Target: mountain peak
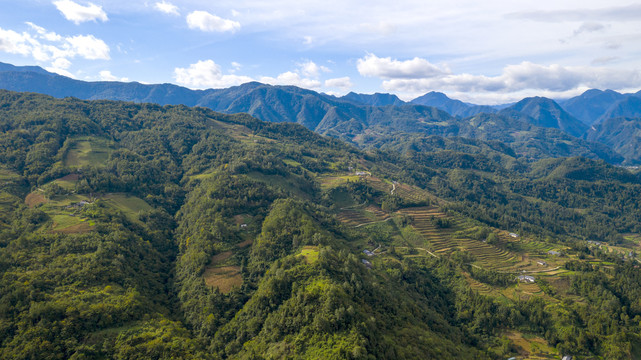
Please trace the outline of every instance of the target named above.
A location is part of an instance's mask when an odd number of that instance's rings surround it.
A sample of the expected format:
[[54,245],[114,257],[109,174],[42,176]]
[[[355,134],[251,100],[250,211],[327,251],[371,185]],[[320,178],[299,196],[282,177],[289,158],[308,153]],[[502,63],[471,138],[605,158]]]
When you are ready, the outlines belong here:
[[551,128],[557,128],[562,130],[573,136],[581,136],[587,128],[587,126],[571,115],[552,99],[537,96],[523,99],[512,106],[503,111],[516,111],[531,118],[530,122],[534,125]]
[[57,75],[47,71],[39,66],[16,66],[11,64],[0,62],[0,72],[30,72],[49,75]]
[[353,92],[350,92],[339,99],[350,101],[358,104],[376,106],[402,105],[406,103],[401,100],[395,95],[387,93],[361,94]]

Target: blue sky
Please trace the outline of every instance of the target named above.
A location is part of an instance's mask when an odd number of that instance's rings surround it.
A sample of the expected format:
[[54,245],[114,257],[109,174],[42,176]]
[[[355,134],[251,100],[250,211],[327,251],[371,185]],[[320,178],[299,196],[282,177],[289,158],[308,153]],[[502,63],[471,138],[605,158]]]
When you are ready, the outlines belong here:
[[483,2],[466,0],[432,1],[409,0],[364,2],[345,0],[306,1],[284,0],[154,1],[0,0],[0,61],[21,65],[39,65],[51,71],[83,80],[117,80],[150,83],[173,83],[191,88],[222,88],[253,80],[266,83],[294,85],[338,95],[351,91],[366,93],[391,92],[407,100],[430,91],[440,91],[464,101],[487,104],[503,103],[535,95],[559,98],[574,96],[590,88],[610,89],[625,92],[641,90],[641,3],[626,1],[497,1]]

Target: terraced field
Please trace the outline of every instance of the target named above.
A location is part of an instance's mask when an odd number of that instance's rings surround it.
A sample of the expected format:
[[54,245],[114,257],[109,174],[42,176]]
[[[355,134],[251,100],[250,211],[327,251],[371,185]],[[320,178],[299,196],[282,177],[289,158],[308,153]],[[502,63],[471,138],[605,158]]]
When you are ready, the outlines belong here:
[[370,205],[364,208],[345,209],[341,210],[337,217],[338,220],[348,225],[353,226],[359,226],[365,224],[388,219],[390,215],[382,211],[380,208],[373,205]]
[[[478,264],[485,268],[497,270],[507,270],[513,268],[518,259],[515,255],[504,249],[488,244],[484,242],[460,235],[458,231],[462,226],[462,221],[454,217],[447,216],[436,207],[419,207],[415,208],[409,208],[400,210],[401,213],[409,216],[413,219],[412,225],[427,241],[435,254],[441,254],[449,252],[455,249],[460,249],[465,250],[474,255]],[[450,223],[450,227],[446,228],[440,228],[436,225],[434,219],[447,219]]]

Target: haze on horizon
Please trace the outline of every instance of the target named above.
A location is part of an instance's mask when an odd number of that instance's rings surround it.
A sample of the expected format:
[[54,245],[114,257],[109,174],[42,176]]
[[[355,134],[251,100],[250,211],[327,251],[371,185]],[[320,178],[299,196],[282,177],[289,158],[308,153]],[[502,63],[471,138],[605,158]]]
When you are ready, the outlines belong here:
[[441,91],[451,97],[479,104],[505,103],[536,95],[554,98],[565,98],[577,95],[590,88],[610,89],[622,92],[638,91],[641,87],[641,4],[628,1],[612,1],[607,4],[595,1],[538,2],[534,5],[508,1],[476,2],[466,0],[425,2],[409,0],[394,3],[374,1],[365,6],[355,1],[327,1],[323,2],[280,0],[265,2],[253,0],[221,0],[214,4],[201,0],[179,1],[133,1],[27,0],[19,2],[4,1],[0,22],[0,61],[20,65],[39,65],[50,71],[82,80],[113,80],[152,83],[173,83],[195,89],[228,87],[251,81],[282,85],[292,85],[338,95],[353,91],[362,93],[389,92],[408,100],[430,91]]

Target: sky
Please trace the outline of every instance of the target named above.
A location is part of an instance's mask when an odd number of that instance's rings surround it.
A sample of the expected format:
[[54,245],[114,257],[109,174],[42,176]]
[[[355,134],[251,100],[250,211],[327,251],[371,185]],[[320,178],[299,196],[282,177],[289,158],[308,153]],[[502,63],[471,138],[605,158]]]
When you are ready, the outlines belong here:
[[431,91],[442,92],[453,98],[479,104],[498,104],[516,101],[528,96],[544,96],[557,99],[575,96],[591,88],[635,92],[641,89],[641,2],[612,0],[548,1],[399,0],[395,1],[308,0],[184,0],[127,0],[94,1],[74,0],[0,0],[0,61],[17,65],[38,65],[50,71],[81,80],[92,81],[137,81],[143,83],[172,83],[194,89],[231,87],[251,81],[280,85],[292,85],[340,96],[351,91],[362,93],[394,93],[406,101]]

